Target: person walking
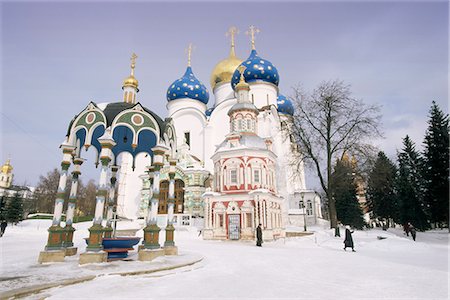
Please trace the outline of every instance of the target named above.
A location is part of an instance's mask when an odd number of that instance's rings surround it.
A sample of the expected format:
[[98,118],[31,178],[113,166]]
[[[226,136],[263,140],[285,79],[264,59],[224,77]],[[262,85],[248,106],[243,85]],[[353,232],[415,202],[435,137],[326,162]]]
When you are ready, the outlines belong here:
[[256,246],[261,247],[262,245],[262,232],[261,225],[260,223],[256,229],[256,237],[257,239]]
[[415,242],[416,239],[416,230],[414,226],[410,223],[408,223],[408,229],[411,234],[412,237]]
[[409,236],[409,224],[411,223],[404,223],[403,227],[404,229],[405,234],[406,232],[406,236]]
[[352,248],[352,251],[355,252],[357,252],[354,249],[354,245],[353,241],[352,236],[353,231],[350,231],[350,226],[347,225],[346,228],[345,233],[344,248],[345,252],[347,247]]
[[4,219],[0,224],[0,236],[1,238],[4,234],[5,230],[7,226],[7,223]]

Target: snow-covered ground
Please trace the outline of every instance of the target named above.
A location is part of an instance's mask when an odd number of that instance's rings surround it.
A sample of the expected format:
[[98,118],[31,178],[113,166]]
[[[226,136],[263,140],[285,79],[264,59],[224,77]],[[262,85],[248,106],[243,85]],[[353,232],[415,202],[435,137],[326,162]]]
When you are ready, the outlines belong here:
[[[314,235],[264,243],[261,248],[255,246],[253,242],[205,241],[200,238],[196,230],[177,230],[175,236],[180,254],[180,260],[191,255],[204,256],[203,261],[181,269],[137,276],[106,275],[84,283],[50,289],[28,298],[33,299],[157,299],[172,298],[193,299],[204,298],[279,299],[283,298],[300,299],[448,299],[449,273],[449,231],[433,231],[417,234],[416,242],[404,236],[399,229],[358,231],[353,234],[356,252],[343,251],[342,238],[335,238],[330,230],[314,228]],[[110,268],[126,270],[136,267],[140,262],[123,262],[119,265],[77,267],[76,261],[78,257],[66,258],[67,262],[41,266],[37,264],[38,253],[45,247],[49,222],[41,220],[24,221],[18,226],[8,227],[5,236],[0,239],[2,271],[0,285],[1,290],[16,288],[7,284],[21,280],[39,283],[95,272],[111,273]],[[81,251],[85,248],[82,238],[87,236],[88,223],[78,224],[75,241]],[[164,258],[158,258],[157,263],[164,263]],[[9,280],[5,277],[22,277]],[[387,239],[380,240],[376,237],[383,236]]]

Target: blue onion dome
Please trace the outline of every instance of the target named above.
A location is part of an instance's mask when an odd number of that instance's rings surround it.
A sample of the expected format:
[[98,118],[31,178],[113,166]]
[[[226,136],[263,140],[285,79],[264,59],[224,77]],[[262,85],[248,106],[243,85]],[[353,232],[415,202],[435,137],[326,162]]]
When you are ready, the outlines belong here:
[[205,113],[205,115],[209,117],[209,115],[210,117],[214,109],[214,107],[210,107],[212,108],[207,109]]
[[[244,61],[241,65],[245,66],[246,68],[244,75],[245,81],[249,83],[257,81],[263,81],[268,82],[274,84],[278,86],[279,80],[279,75],[277,70],[275,66],[269,61],[262,58],[257,54],[256,50],[253,49],[248,59]],[[237,68],[233,74],[231,83],[233,88],[234,89],[240,78],[240,74]]]
[[192,71],[192,67],[188,66],[184,75],[179,79],[173,82],[170,86],[167,91],[167,100],[170,101],[183,98],[189,98],[195,100],[201,101],[202,103],[207,104],[209,99],[209,93],[204,84],[201,83],[195,76]]
[[283,114],[287,114],[292,116],[294,113],[294,107],[292,101],[290,100],[285,96],[281,94],[279,94],[277,100],[277,109],[279,113]]

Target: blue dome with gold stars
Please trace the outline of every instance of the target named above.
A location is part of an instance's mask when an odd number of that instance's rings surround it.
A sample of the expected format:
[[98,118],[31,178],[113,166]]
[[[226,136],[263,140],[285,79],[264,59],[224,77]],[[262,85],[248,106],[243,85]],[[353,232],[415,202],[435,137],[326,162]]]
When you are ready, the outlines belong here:
[[188,66],[184,75],[179,79],[174,81],[170,86],[167,91],[167,100],[170,101],[183,98],[189,98],[195,100],[201,101],[202,103],[207,104],[209,99],[209,93],[204,84],[201,83],[194,75],[190,66]]
[[294,107],[292,101],[288,99],[288,98],[281,94],[279,94],[277,100],[277,109],[279,113],[283,114],[287,114],[292,116],[294,113]]
[[[257,54],[256,50],[253,49],[248,59],[240,64],[246,67],[244,74],[245,81],[248,83],[256,81],[262,81],[269,82],[278,86],[279,80],[279,75],[277,70],[275,66],[269,61],[262,58]],[[240,72],[236,69],[233,75],[231,83],[233,88],[234,89],[240,78]]]

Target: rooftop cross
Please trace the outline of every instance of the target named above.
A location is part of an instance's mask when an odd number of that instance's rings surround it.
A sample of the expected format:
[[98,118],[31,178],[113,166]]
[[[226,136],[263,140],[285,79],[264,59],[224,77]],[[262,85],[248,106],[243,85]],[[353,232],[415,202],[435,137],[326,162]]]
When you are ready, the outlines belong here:
[[246,30],[246,34],[251,36],[252,51],[253,50],[255,50],[255,34],[259,33],[261,31],[253,25],[252,24],[247,32]]
[[189,45],[187,49],[186,49],[188,56],[188,66],[191,66],[191,58],[193,47],[192,43],[189,43]]
[[133,52],[130,61],[131,59],[131,76],[134,76],[134,72],[136,59],[138,56],[134,53]]

